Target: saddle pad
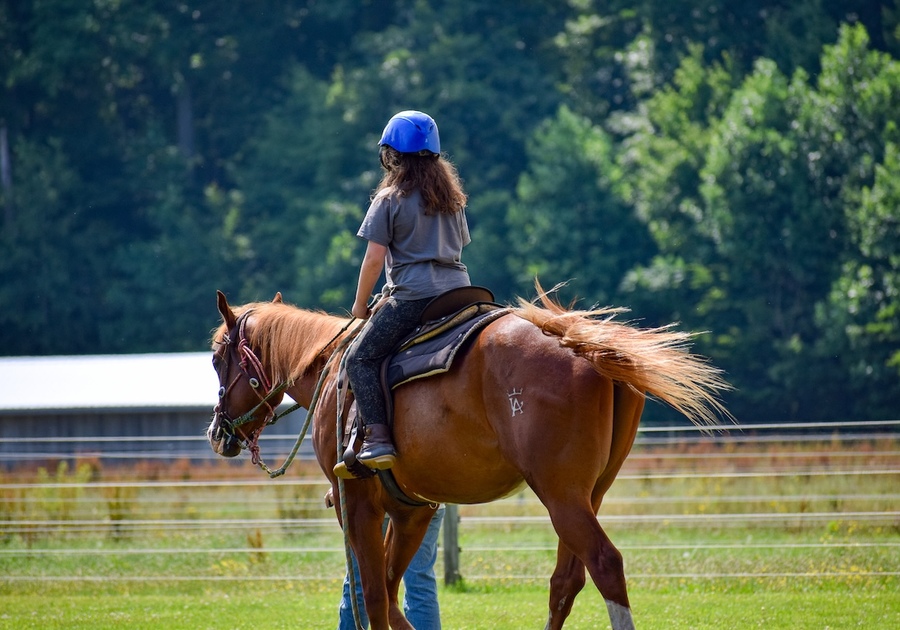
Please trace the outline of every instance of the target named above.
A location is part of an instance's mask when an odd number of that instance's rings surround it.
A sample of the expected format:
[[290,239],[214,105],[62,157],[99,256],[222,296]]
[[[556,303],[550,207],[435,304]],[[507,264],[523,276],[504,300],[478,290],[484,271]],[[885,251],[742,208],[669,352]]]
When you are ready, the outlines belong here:
[[449,371],[456,356],[470,338],[491,322],[509,313],[509,309],[497,308],[478,315],[437,335],[411,346],[407,346],[390,360],[386,377],[389,388],[393,389],[410,381]]

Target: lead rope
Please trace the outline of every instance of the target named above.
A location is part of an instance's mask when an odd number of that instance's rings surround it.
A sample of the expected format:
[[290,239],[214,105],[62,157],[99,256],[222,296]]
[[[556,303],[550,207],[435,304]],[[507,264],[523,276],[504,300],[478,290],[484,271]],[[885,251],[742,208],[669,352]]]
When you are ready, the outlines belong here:
[[[352,613],[356,630],[364,630],[360,613],[356,585],[356,573],[353,569],[353,557],[347,529],[348,516],[346,499],[344,489],[344,479],[337,476],[343,538],[345,554],[345,561],[348,578]],[[347,396],[339,394],[337,400],[336,427],[336,454],[339,462],[343,454],[343,445],[340,436],[343,429],[343,407]],[[344,353],[339,370],[339,374],[344,373],[344,367],[347,357]],[[340,390],[340,383],[338,389]]]
[[[351,607],[356,630],[365,630],[361,619],[356,587],[356,573],[353,569],[353,557],[346,525],[348,517],[343,478],[337,477],[340,502],[341,517],[345,554],[345,559],[351,597]],[[346,396],[338,395],[336,421],[336,454],[339,462],[343,456],[343,444],[340,438],[343,427],[343,406],[346,401]],[[382,301],[382,295],[380,294],[372,300],[373,307],[369,317],[354,332],[358,331],[362,326],[371,321],[371,317]],[[347,358],[345,353],[341,360],[341,365],[339,369],[339,374],[344,372],[343,368]]]

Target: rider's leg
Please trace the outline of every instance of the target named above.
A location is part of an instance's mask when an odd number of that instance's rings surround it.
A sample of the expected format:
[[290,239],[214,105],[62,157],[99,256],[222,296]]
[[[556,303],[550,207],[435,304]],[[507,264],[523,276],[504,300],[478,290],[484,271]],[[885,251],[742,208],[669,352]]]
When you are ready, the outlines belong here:
[[381,365],[399,343],[418,325],[420,316],[431,299],[407,301],[389,298],[385,304],[377,308],[370,321],[363,329],[351,347],[347,362],[347,372],[364,428],[364,440],[356,459],[371,468],[386,469],[393,466],[396,456],[386,413],[384,394],[380,381]]

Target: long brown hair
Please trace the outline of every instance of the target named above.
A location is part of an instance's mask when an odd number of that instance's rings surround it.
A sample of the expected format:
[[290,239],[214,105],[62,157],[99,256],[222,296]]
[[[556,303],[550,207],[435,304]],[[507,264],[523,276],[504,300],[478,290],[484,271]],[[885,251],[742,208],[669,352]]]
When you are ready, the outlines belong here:
[[455,166],[441,155],[430,153],[401,153],[387,145],[382,145],[380,153],[380,161],[385,172],[382,179],[373,193],[373,197],[386,188],[395,187],[401,196],[406,196],[414,189],[419,189],[427,213],[441,212],[451,214],[459,212],[465,208],[467,197]]

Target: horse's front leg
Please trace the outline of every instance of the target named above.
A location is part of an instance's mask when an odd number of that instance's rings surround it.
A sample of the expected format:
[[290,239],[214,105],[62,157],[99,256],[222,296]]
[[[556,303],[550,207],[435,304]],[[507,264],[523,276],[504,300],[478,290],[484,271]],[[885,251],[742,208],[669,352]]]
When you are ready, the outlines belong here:
[[[403,614],[398,599],[399,586],[412,560],[422,543],[435,512],[435,508],[425,506],[417,508],[405,508],[392,512],[385,538],[386,580],[389,602],[390,627],[395,630],[412,630],[412,626]],[[413,597],[427,596],[420,592],[413,593]],[[411,595],[407,590],[407,604]],[[420,623],[423,611],[419,611]]]
[[[390,602],[398,599],[395,586],[393,597],[389,596],[386,578],[384,536],[383,531],[384,511],[366,496],[365,492],[355,492],[363,488],[356,487],[372,481],[351,481],[344,485],[347,496],[347,522],[343,524],[346,528],[357,563],[365,608],[365,612],[368,617],[371,630],[390,630],[389,617]],[[408,628],[401,626],[404,630]]]

